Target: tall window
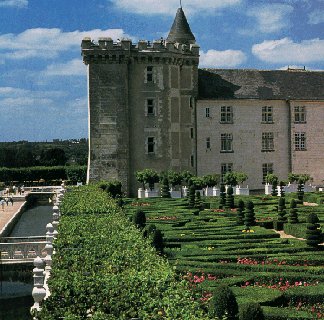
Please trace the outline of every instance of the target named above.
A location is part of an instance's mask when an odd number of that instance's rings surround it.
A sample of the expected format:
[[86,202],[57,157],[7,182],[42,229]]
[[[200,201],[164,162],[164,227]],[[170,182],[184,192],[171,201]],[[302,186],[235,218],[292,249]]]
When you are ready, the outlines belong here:
[[294,122],[297,123],[306,123],[306,113],[305,106],[295,106],[294,109]]
[[191,167],[194,167],[194,157],[195,156],[191,155],[190,160]]
[[299,132],[295,133],[295,150],[298,151],[302,151],[306,150],[306,133],[304,132]]
[[232,152],[232,144],[233,138],[232,134],[228,133],[223,133],[225,134],[221,134],[221,152]]
[[262,133],[262,151],[274,151],[274,136],[273,132],[265,132],[267,133]]
[[233,110],[232,106],[221,106],[221,113],[220,122],[223,123],[233,123]]
[[190,128],[190,136],[192,140],[194,137],[194,128]]
[[151,154],[155,153],[155,138],[153,137],[148,137],[147,140],[147,153]]
[[153,82],[153,66],[147,66],[146,69],[146,81],[149,82]]
[[233,169],[233,163],[221,163],[221,181],[222,183],[224,179],[224,175],[228,172],[231,172]]
[[267,174],[272,174],[273,172],[273,163],[266,163],[262,164],[262,183],[265,184],[266,182],[266,178]]
[[210,137],[207,137],[206,140],[206,148],[209,149],[211,148]]
[[147,115],[155,115],[154,100],[155,99],[147,99],[146,104],[147,104],[146,107]]
[[208,119],[210,116],[210,109],[211,108],[207,107],[205,109],[205,115]]
[[273,123],[273,110],[272,106],[265,106],[263,107],[262,108],[262,122],[265,123]]

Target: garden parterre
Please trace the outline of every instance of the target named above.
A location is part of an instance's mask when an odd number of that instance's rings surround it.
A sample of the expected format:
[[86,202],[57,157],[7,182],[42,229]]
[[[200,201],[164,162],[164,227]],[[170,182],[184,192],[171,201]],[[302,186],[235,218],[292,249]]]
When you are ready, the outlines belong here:
[[[249,302],[259,302],[263,309],[266,319],[315,319],[324,318],[324,259],[323,250],[314,250],[306,245],[305,241],[294,239],[282,239],[273,229],[273,223],[277,218],[278,198],[269,196],[250,196],[248,198],[254,202],[257,225],[251,228],[250,232],[246,232],[244,226],[238,226],[236,222],[236,209],[219,209],[218,198],[210,198],[206,200],[208,208],[197,213],[195,209],[187,209],[187,199],[146,199],[142,202],[138,200],[127,200],[125,210],[130,217],[138,206],[145,211],[148,225],[153,224],[163,232],[165,245],[165,254],[181,276],[189,282],[192,290],[202,304],[206,304],[210,298],[213,291],[221,284],[229,285],[232,289],[240,306]],[[324,220],[324,205],[314,206],[306,206],[298,204],[299,224],[285,224],[285,230],[297,237],[305,237],[306,225],[306,215],[312,212],[317,214],[323,226]],[[306,194],[304,199],[320,203],[323,196],[319,194]],[[286,196],[287,212],[289,212],[289,202],[295,195]],[[240,199],[247,200],[248,197],[235,197],[235,203]]]

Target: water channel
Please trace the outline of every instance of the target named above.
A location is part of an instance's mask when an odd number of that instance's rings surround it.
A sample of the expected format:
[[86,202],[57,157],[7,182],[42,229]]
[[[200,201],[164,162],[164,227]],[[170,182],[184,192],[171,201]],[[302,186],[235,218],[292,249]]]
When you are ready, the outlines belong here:
[[[27,283],[12,281],[3,281],[1,279],[0,288],[0,320],[31,320],[32,318],[30,314],[30,308],[33,304],[33,299],[31,295],[33,285],[31,281]],[[44,236],[46,233],[46,224],[52,221],[52,206],[38,206],[24,212],[11,233],[10,237]],[[33,266],[30,266],[30,273],[32,274]]]

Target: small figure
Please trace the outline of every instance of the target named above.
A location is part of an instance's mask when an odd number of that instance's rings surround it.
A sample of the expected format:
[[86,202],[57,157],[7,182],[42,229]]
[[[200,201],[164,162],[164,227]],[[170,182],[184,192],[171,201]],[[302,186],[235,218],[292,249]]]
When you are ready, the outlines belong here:
[[13,197],[10,197],[9,202],[10,200],[12,207],[14,202]]
[[2,211],[5,211],[4,208],[5,201],[4,200],[1,200],[0,204],[1,202]]
[[6,203],[7,207],[8,205],[8,201],[9,201],[8,197],[4,197],[6,198],[4,199]]

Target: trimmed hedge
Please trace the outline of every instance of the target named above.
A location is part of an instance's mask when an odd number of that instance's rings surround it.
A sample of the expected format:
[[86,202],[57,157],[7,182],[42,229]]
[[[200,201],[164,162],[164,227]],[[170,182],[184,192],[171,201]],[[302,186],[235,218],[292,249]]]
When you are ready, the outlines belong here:
[[48,283],[52,295],[43,303],[41,312],[37,315],[38,319],[52,320],[61,318],[70,319],[85,319],[90,316],[94,319],[129,319],[133,318],[148,319],[208,319],[199,306],[198,302],[193,301],[186,282],[178,282],[173,270],[164,259],[156,255],[155,249],[151,245],[123,214],[105,192],[97,190],[94,185],[75,189],[65,194],[61,207],[62,215],[59,226],[59,236],[54,245],[56,253],[53,257],[52,273]]

